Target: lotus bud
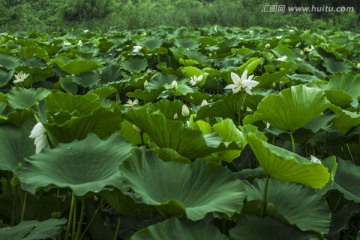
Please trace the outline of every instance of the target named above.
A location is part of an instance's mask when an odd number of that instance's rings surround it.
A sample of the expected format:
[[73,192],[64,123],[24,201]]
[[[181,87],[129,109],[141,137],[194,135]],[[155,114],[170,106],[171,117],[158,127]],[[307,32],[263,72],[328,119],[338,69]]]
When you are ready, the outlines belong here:
[[360,62],[359,62],[356,67],[358,69],[360,69]]
[[268,42],[265,46],[265,48],[270,48],[270,44]]
[[208,103],[205,98],[201,103],[200,107],[201,106],[202,107],[208,105]]
[[182,115],[185,116],[189,116],[190,114],[189,108],[184,104],[182,107]]
[[144,85],[144,87],[147,87],[149,84],[147,80],[145,80]]
[[315,156],[312,155],[310,156],[311,162],[318,164],[321,164],[321,161],[317,158]]
[[174,115],[174,119],[177,119],[178,118],[178,114],[176,112]]
[[173,80],[172,85],[172,87],[175,91],[178,87],[178,85],[176,80]]

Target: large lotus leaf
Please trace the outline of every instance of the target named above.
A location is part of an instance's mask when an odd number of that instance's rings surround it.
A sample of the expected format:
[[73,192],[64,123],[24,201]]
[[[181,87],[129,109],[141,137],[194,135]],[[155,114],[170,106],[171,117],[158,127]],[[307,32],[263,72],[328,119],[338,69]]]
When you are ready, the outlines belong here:
[[164,41],[157,37],[150,37],[143,39],[138,42],[138,44],[151,50],[161,47],[161,46],[163,42]]
[[255,71],[258,66],[262,63],[262,59],[255,57],[253,58],[251,58],[244,63],[244,64],[240,66],[238,70],[241,72],[244,72],[246,69],[248,72],[248,74],[250,74]]
[[214,117],[233,118],[237,115],[244,101],[245,95],[246,94],[240,93],[236,93],[238,94],[233,94],[225,96],[222,100],[217,101],[211,105],[210,104],[205,106],[201,107],[197,113],[197,118],[199,119],[203,119],[207,117]]
[[156,224],[150,226],[135,233],[130,239],[131,240],[157,239],[166,240],[215,240],[225,240],[229,238],[221,233],[215,226],[202,222],[198,222],[182,221],[176,218],[172,218]]
[[100,77],[98,73],[90,72],[84,72],[76,76],[73,77],[73,81],[77,83],[79,85],[85,87],[90,87],[96,85],[100,82]]
[[[278,212],[290,223],[305,231],[311,230],[319,232],[322,234],[327,234],[329,230],[331,218],[331,213],[326,200],[316,193],[314,190],[298,184],[274,180],[270,178],[267,191],[267,202],[274,204]],[[262,200],[266,183],[266,179],[256,179],[253,183],[245,185],[248,201],[257,200]]]
[[230,239],[235,240],[278,240],[282,239],[301,240],[318,240],[319,238],[313,233],[308,232],[304,232],[295,227],[282,222],[276,220],[268,216],[263,217],[265,218],[260,218],[255,215],[244,214],[246,215],[241,215],[241,219],[237,222],[237,226],[229,231],[230,233]]
[[324,93],[321,91],[301,85],[298,85],[282,91],[279,95],[269,95],[260,102],[253,118],[249,117],[244,120],[245,123],[251,123],[255,120],[262,120],[281,130],[294,132],[296,130],[302,127],[313,119],[321,115],[321,114],[330,104],[327,100]]
[[133,152],[133,159],[124,163],[120,168],[124,178],[128,182],[134,193],[125,192],[137,201],[151,205],[155,205],[161,212],[170,215],[181,215],[185,213],[188,218],[195,221],[204,218],[207,213],[218,212],[223,213],[230,217],[232,215],[241,211],[245,195],[244,188],[241,181],[235,178],[231,172],[221,166],[208,161],[200,160],[195,161],[192,165],[172,162],[164,162],[158,158],[156,154],[152,152],[147,152],[138,150]]
[[163,148],[172,148],[182,155],[190,159],[193,159],[205,156],[215,152],[228,149],[239,150],[240,148],[237,144],[233,143],[229,145],[225,143],[223,139],[214,135],[208,135],[204,136],[200,130],[194,130],[187,128],[185,128],[183,122],[176,120],[167,120],[163,114],[156,112],[150,113],[147,108],[142,107],[137,109],[131,108],[124,114],[124,118],[138,127],[144,132],[148,134],[158,147]]
[[0,66],[2,66],[8,69],[14,69],[21,64],[19,59],[9,55],[1,54],[0,55]]
[[0,70],[0,87],[6,86],[9,82],[13,76],[14,72],[15,71],[11,71],[7,72],[2,70]]
[[19,56],[22,58],[31,58],[35,56],[36,56],[43,59],[43,60],[47,61],[49,57],[48,58],[48,54],[45,49],[42,48],[37,46],[28,46],[21,48],[19,51]]
[[357,99],[360,95],[360,78],[358,75],[352,74],[346,74],[342,75],[336,75],[332,77],[329,81],[328,86],[327,84],[326,89],[341,90],[345,92],[351,96],[353,100],[353,101],[357,101]]
[[89,72],[90,72],[98,68],[102,67],[102,65],[96,61],[92,60],[86,60],[74,59],[76,60],[71,60],[70,62],[63,65],[59,64],[58,65],[60,69],[67,73],[72,74],[78,75],[82,73]]
[[324,62],[323,64],[326,68],[331,74],[340,73],[347,73],[351,72],[351,65],[343,61],[338,61],[333,58],[324,58]]
[[113,134],[108,140],[103,141],[93,134],[89,134],[88,137],[82,140],[64,144],[59,144],[56,148],[50,149],[46,149],[39,154],[31,156],[27,161],[28,164],[18,169],[17,174],[21,182],[24,189],[34,194],[38,188],[53,185],[63,188],[67,187],[72,189],[77,196],[82,196],[88,192],[100,192],[105,186],[110,185],[118,186],[121,185],[121,177],[118,168],[120,164],[130,156],[133,145],[128,143],[121,136]]
[[164,89],[160,87],[160,88],[148,91],[145,91],[141,89],[138,89],[133,92],[130,92],[125,95],[128,97],[129,97],[143,100],[147,102],[154,102],[160,95]]
[[35,154],[35,147],[33,139],[30,139],[29,136],[32,129],[35,124],[34,121],[25,121],[18,127],[8,124],[0,125],[0,169],[14,171],[18,164],[23,161],[25,157]]
[[344,110],[339,107],[333,105],[330,107],[333,112],[337,113],[337,115],[335,119],[333,121],[333,127],[345,133],[346,133],[352,128],[358,125],[360,125],[360,114],[353,112],[349,112],[351,111]]
[[301,82],[301,83],[314,82],[318,81],[320,79],[315,76],[310,75],[306,74],[294,74],[286,76],[292,80],[296,80],[295,81],[297,80]]
[[120,64],[122,68],[130,72],[141,72],[145,70],[148,65],[148,63],[146,59],[145,58],[137,57],[132,57],[125,61]]
[[332,103],[336,105],[341,107],[345,107],[349,106],[350,103],[354,101],[353,100],[351,96],[343,90],[329,89],[324,91],[326,94],[327,99]]
[[176,38],[174,41],[174,45],[180,48],[185,49],[195,49],[201,44],[196,40],[198,39],[192,38]]
[[26,109],[30,108],[34,105],[35,105],[37,101],[44,99],[51,91],[47,89],[39,88],[36,89],[32,88],[28,89],[24,88],[13,88],[7,95],[7,99],[8,101],[10,106],[15,109]]
[[259,139],[254,133],[249,133],[246,138],[260,164],[264,169],[272,178],[284,181],[300,183],[313,188],[322,188],[329,182],[330,176],[328,170],[324,165],[313,163],[309,160],[285,149],[278,147]]
[[338,166],[337,171],[335,177],[334,184],[332,188],[338,190],[342,193],[343,193],[345,198],[349,200],[351,200],[357,203],[360,203],[360,190],[359,186],[360,182],[360,167],[355,165],[350,161],[347,161],[339,159],[338,162]]
[[19,224],[15,226],[11,227],[0,228],[0,239],[13,240],[35,240],[53,238],[62,233],[63,226],[66,222],[66,219],[49,219],[45,221],[41,222],[36,220],[28,221],[24,221]]

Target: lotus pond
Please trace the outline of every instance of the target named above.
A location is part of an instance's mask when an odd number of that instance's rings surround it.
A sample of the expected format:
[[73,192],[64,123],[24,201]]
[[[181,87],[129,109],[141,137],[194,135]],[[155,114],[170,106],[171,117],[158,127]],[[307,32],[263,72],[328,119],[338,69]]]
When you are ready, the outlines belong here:
[[65,35],[23,32],[0,34],[0,239],[100,239],[222,240],[335,239],[360,239],[360,34],[352,32],[311,32],[295,28],[273,29],[259,28],[242,29],[216,27],[198,28],[160,28],[149,30],[97,33],[89,31],[72,32]]

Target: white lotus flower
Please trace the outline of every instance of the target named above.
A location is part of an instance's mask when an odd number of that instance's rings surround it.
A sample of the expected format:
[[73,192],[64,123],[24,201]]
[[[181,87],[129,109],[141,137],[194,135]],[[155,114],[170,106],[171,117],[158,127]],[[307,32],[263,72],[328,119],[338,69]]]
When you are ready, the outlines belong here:
[[360,62],[359,62],[356,67],[358,69],[360,69]]
[[311,155],[310,158],[311,162],[318,164],[321,164],[321,161],[317,158],[315,156]]
[[197,77],[195,75],[192,77],[191,78],[190,82],[191,86],[194,86],[201,82],[203,78],[203,75],[201,75]]
[[83,43],[80,39],[77,44],[77,45],[81,47],[82,45],[83,47]]
[[247,75],[248,71],[246,70],[245,70],[241,77],[241,78],[235,73],[232,72],[231,75],[232,80],[234,83],[235,84],[230,84],[225,87],[225,89],[232,89],[233,93],[237,93],[238,92],[243,88],[248,94],[252,95],[251,89],[259,84],[257,81],[252,80],[253,76],[254,75],[250,75],[248,78]]
[[65,46],[70,46],[71,44],[69,41],[65,40],[63,42],[64,47]]
[[132,107],[133,106],[138,105],[139,101],[138,103],[138,99],[135,99],[133,102],[130,98],[125,105],[124,103],[124,106]]
[[270,44],[268,42],[265,46],[265,48],[270,48]]
[[41,122],[38,122],[33,128],[29,137],[30,138],[34,138],[34,143],[36,147],[36,154],[40,153],[42,149],[46,147],[48,144],[46,130],[43,126]]
[[174,115],[174,119],[177,119],[178,118],[178,114],[176,112]]
[[189,108],[184,104],[182,107],[182,115],[185,116],[189,116],[190,114]]
[[201,103],[200,107],[201,105],[201,107],[205,106],[209,104],[206,100],[205,98]]
[[281,39],[282,38],[281,34],[280,36],[276,36],[276,39]]
[[86,29],[82,32],[87,33],[90,31],[87,29]]
[[286,61],[288,57],[286,55],[282,57],[275,59],[278,61],[282,61],[282,62]]
[[175,91],[177,89],[178,85],[176,80],[173,80],[171,86],[172,84],[172,87]]
[[304,52],[311,52],[314,48],[313,44],[312,46],[311,44],[310,48],[306,47],[304,48]]
[[140,52],[140,51],[142,48],[142,46],[134,46],[133,48],[133,52],[136,53]]
[[13,83],[19,83],[24,81],[29,75],[30,74],[27,74],[21,71],[22,72],[18,72],[20,73],[14,75],[15,77],[15,81],[14,79]]

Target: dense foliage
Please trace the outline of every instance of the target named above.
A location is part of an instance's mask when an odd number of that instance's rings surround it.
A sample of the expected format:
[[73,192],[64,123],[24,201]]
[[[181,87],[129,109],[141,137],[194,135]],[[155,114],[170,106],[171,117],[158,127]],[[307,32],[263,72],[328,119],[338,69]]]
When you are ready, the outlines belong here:
[[[112,29],[122,30],[155,27],[160,25],[181,26],[204,26],[216,24],[223,26],[231,26],[244,27],[259,26],[277,28],[286,26],[292,26],[310,29],[335,29],[358,30],[360,6],[357,0],[340,1],[334,0],[305,1],[291,0],[279,0],[275,1],[263,0],[185,0],[125,0],[121,1],[113,0],[61,0],[57,1],[47,0],[0,0],[0,31],[26,30],[49,31],[59,31],[81,27],[85,29],[99,30],[103,32]],[[264,5],[284,5],[288,7],[310,7],[314,6],[353,7],[355,11],[335,12],[288,12],[262,12]]]
[[22,33],[0,35],[0,201],[0,239],[40,239],[53,237],[57,239],[264,239],[358,239],[360,227],[360,113],[360,70],[359,34],[351,32],[313,32],[290,28],[271,30],[263,28],[248,29],[210,27],[206,28],[161,28],[145,31],[115,31],[99,35],[87,30],[67,35]]

